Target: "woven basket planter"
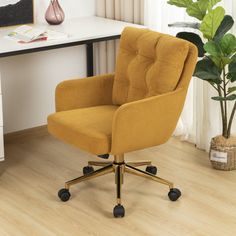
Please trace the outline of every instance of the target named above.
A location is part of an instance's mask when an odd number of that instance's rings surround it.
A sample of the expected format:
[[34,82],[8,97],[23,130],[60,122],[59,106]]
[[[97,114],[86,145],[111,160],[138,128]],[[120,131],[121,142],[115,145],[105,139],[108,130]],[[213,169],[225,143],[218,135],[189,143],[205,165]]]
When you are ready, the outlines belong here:
[[227,171],[234,170],[236,169],[236,137],[231,137],[227,139],[222,136],[218,136],[213,138],[212,137],[209,155],[210,160],[212,165],[215,169]]

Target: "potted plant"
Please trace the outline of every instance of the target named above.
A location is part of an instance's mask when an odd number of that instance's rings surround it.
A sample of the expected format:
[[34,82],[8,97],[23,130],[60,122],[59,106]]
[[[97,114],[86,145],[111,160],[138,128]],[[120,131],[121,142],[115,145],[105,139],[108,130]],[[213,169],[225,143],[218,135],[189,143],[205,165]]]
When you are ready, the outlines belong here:
[[[197,22],[193,24],[185,24],[184,26],[193,27],[198,30],[199,34],[196,34],[192,32],[181,32],[176,35],[179,37],[188,40],[195,44],[198,48],[200,58],[195,68],[194,76],[208,82],[213,87],[217,95],[211,98],[218,102],[221,110],[222,126],[222,134],[216,137],[212,138],[210,149],[210,159],[214,168],[224,170],[231,170],[236,169],[236,137],[231,135],[231,130],[236,110],[236,38],[233,34],[228,33],[234,24],[233,18],[229,15],[225,15],[225,9],[217,4],[222,0],[169,0],[168,3],[169,4],[185,8],[188,15],[197,19]],[[233,108],[229,111],[229,103],[233,103]],[[177,23],[177,26],[183,26],[182,24]]]

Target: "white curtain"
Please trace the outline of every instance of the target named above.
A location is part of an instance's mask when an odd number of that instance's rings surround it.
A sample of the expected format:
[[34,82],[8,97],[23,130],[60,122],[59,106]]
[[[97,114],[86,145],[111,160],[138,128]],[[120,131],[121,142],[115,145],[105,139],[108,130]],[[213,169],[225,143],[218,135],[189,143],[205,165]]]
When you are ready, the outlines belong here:
[[[216,95],[214,90],[206,83],[197,78],[193,78],[191,83],[183,112],[174,135],[182,135],[182,139],[195,143],[200,148],[207,150],[209,150],[209,147],[211,138],[221,133],[222,126],[221,125],[221,120],[219,104],[211,99],[211,97]],[[179,8],[167,4],[167,0],[145,0],[145,25],[157,31],[174,35],[180,31],[186,31],[191,29],[171,28],[167,26],[170,23],[183,21],[194,22],[194,19],[188,16],[183,8]],[[236,0],[225,0],[220,4],[225,7],[226,13],[231,15],[236,19]],[[236,135],[236,117],[233,126],[232,133]],[[236,33],[236,25],[235,25],[232,33]],[[231,110],[233,103],[229,105]]]
[[[144,0],[96,0],[96,16],[102,17],[129,22],[131,23],[142,24],[144,23]],[[114,72],[116,55],[117,50],[119,46],[119,40],[115,40],[113,41],[109,41],[96,44],[95,49],[95,74],[102,74],[107,73]]]

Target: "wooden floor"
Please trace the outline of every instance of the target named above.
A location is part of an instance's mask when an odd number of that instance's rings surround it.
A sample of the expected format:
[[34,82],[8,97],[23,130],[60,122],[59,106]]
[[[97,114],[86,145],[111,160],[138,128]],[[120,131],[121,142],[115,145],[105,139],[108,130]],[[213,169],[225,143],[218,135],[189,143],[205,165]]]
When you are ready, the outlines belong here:
[[170,202],[167,196],[168,188],[141,178],[129,175],[125,175],[125,183],[123,189],[123,203],[126,209],[126,217],[122,219],[114,219],[111,212],[115,203],[115,188],[113,174],[108,175],[76,186],[71,189],[72,197],[70,201],[66,203],[60,202],[57,197],[57,192],[63,185],[64,181],[81,175],[83,167],[88,160],[97,160],[99,159],[58,141],[42,132],[36,137],[29,135],[13,141],[8,141],[5,146],[7,161],[0,163],[0,236],[87,236],[140,236],[167,236],[171,235],[180,236],[200,235],[213,236],[236,236],[236,171],[228,172],[216,171],[211,168],[206,153],[197,149],[192,145],[172,139],[166,144],[161,146],[131,153],[126,156],[128,160],[139,159],[151,159],[158,167],[160,176],[174,181],[177,187],[181,189],[183,194],[182,198],[176,202]]

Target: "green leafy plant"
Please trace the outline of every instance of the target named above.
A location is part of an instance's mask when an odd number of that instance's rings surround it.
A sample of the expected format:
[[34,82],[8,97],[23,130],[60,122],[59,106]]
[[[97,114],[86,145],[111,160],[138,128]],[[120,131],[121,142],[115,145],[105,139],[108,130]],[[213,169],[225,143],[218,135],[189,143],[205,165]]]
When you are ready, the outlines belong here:
[[[222,0],[169,0],[167,3],[175,6],[185,8],[188,15],[197,19],[196,24],[188,24],[193,25],[195,29],[199,30],[199,35],[191,32],[181,32],[177,34],[177,36],[193,43],[198,47],[198,56],[201,57],[196,66],[194,76],[206,81],[216,90],[217,96],[211,98],[214,100],[219,101],[221,110],[222,122],[222,135],[226,138],[230,138],[233,120],[236,112],[236,86],[232,84],[236,81],[236,38],[233,34],[228,33],[234,24],[233,18],[229,15],[225,15],[225,11],[223,7],[217,5]],[[229,112],[228,108],[229,102],[234,102],[233,109]]]

